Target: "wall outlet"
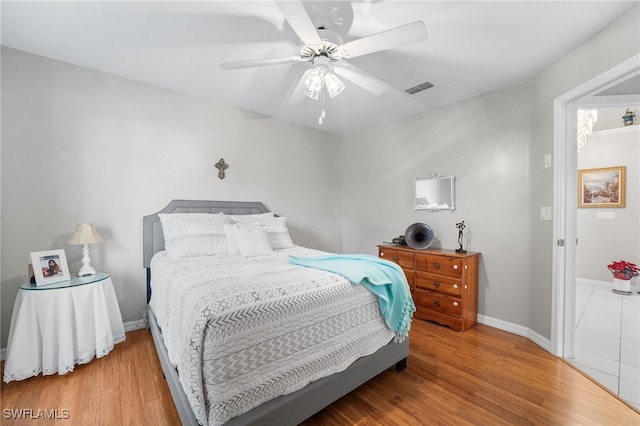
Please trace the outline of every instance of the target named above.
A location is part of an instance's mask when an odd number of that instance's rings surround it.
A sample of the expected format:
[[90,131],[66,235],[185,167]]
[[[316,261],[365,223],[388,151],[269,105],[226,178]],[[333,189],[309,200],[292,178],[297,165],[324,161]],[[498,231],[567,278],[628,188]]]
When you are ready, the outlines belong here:
[[597,219],[606,220],[615,220],[615,212],[608,212],[600,211],[596,213],[596,217]]
[[551,161],[552,163],[551,154],[546,154],[544,157],[544,168],[549,168],[552,166]]

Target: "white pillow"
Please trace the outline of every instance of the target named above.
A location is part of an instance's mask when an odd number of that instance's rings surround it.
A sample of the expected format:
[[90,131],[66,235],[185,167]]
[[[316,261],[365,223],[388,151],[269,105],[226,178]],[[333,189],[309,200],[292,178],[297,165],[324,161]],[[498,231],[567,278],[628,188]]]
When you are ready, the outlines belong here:
[[244,257],[252,257],[272,254],[273,250],[270,244],[265,227],[249,224],[236,224],[234,225],[226,225],[225,228],[230,236],[230,239],[235,238],[240,255]]
[[165,242],[165,249],[174,257],[187,257],[228,254],[227,240],[224,225],[234,223],[231,219],[225,215],[201,213],[177,213],[175,214],[159,214],[162,225]]
[[240,249],[238,243],[238,237],[237,232],[238,224],[225,224],[224,229],[226,234],[228,249],[228,254],[234,256],[240,255]]
[[239,223],[253,223],[258,222],[263,219],[274,218],[274,212],[267,212],[265,213],[252,214],[242,215],[228,215],[234,222]]
[[271,246],[274,250],[290,248],[295,246],[290,236],[290,234],[286,225],[286,217],[276,217],[259,220],[259,224],[265,227]]

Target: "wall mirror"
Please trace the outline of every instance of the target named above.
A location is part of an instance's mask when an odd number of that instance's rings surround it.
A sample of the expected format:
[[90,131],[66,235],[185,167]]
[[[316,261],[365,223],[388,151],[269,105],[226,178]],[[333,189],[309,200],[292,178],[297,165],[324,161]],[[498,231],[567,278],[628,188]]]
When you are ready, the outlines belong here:
[[414,182],[415,210],[424,210],[433,211],[448,210],[452,211],[455,210],[455,176],[452,174],[445,176],[441,176],[434,173],[424,178],[416,178]]

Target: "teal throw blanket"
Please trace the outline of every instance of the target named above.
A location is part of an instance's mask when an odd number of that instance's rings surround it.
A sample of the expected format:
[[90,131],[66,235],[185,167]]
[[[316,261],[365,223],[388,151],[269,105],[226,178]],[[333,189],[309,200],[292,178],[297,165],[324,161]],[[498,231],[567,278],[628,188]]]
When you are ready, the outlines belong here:
[[293,264],[327,271],[343,276],[353,283],[362,285],[366,287],[377,296],[381,312],[387,325],[396,335],[396,341],[402,342],[408,335],[412,316],[415,311],[415,307],[406,278],[403,271],[397,264],[371,255],[360,254],[350,255],[331,254],[325,255],[306,257],[289,256],[289,262]]

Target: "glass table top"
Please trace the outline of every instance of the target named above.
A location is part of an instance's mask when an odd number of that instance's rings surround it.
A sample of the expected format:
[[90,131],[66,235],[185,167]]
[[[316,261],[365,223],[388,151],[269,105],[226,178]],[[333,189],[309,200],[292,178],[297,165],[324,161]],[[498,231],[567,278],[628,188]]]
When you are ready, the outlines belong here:
[[89,275],[80,277],[76,276],[72,277],[71,279],[50,284],[46,284],[38,286],[34,283],[23,283],[20,288],[24,290],[30,290],[35,291],[59,289],[87,285],[104,280],[110,277],[110,274],[102,272],[98,272],[94,275]]

